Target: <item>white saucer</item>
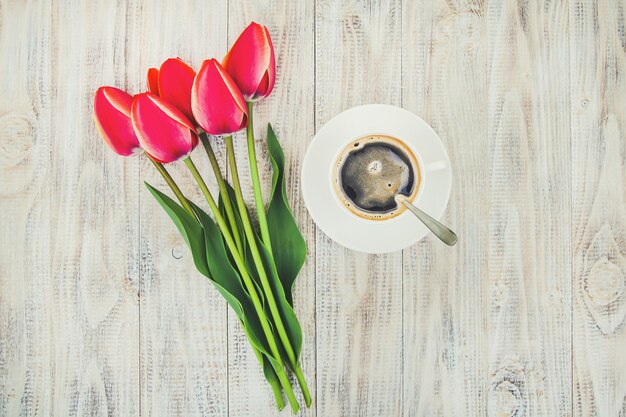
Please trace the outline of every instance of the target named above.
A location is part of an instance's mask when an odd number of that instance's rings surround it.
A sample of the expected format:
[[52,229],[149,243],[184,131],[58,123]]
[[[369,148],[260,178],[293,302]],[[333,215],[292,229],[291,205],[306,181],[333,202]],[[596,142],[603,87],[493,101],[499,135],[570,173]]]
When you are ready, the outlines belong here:
[[342,150],[351,142],[361,137],[374,134],[387,135],[402,140],[411,150],[418,159],[422,177],[420,188],[412,203],[436,219],[440,219],[447,205],[451,189],[451,169],[448,155],[438,135],[425,121],[416,115],[399,107],[379,104],[371,104],[352,108],[337,115],[320,129],[309,146],[303,162],[301,183],[305,203],[314,221],[325,234],[338,243],[353,250],[369,253],[386,253],[403,249],[415,243],[430,231],[407,210],[395,217],[385,220],[366,220],[355,215],[341,203],[335,191],[332,178],[333,166]]

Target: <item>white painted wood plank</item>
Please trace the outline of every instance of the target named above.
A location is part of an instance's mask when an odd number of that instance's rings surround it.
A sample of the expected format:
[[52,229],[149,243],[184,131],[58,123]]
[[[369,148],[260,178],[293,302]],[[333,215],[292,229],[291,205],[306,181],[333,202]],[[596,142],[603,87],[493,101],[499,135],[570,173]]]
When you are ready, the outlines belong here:
[[[400,252],[379,256],[357,253],[339,246],[318,230],[316,238],[317,379],[318,387],[317,406],[319,416],[393,416],[401,414],[402,382],[402,256]],[[340,112],[352,106],[369,103],[401,104],[401,5],[399,1],[356,2],[319,1],[316,5],[316,130]]]
[[54,27],[52,72],[51,84],[56,92],[51,125],[53,130],[51,202],[53,243],[52,271],[53,275],[52,335],[54,378],[48,383],[53,393],[53,415],[72,415],[101,414],[138,415],[138,275],[138,187],[137,162],[117,156],[105,145],[97,133],[92,114],[93,94],[98,86],[108,84],[125,86],[127,78],[125,63],[126,45],[126,9],[110,3],[73,4],[58,4],[52,15]]
[[[300,168],[308,143],[313,138],[314,108],[313,94],[314,88],[314,38],[313,3],[288,1],[254,2],[231,0],[229,14],[229,46],[233,43],[242,31],[252,20],[268,27],[274,43],[277,66],[277,77],[274,89],[268,98],[255,104],[254,123],[258,159],[264,199],[268,202],[272,175],[271,166],[265,144],[267,122],[271,122],[285,153],[288,198],[301,231],[308,245],[308,258],[294,285],[294,307],[303,331],[303,347],[301,361],[308,386],[314,402],[316,396],[315,359],[315,229],[304,206],[300,191]],[[229,311],[229,407],[231,416],[245,416],[254,415],[271,416],[278,415],[273,395],[263,376],[258,360],[252,351],[237,319],[233,313]],[[254,207],[252,188],[248,166],[245,131],[236,136],[235,143],[242,185],[249,207]],[[296,379],[291,381],[301,407],[300,416],[315,416],[315,402],[309,410],[305,407]],[[290,415],[289,405],[285,397],[286,408],[282,415]]]
[[443,221],[458,233],[459,241],[455,247],[448,247],[430,234],[415,246],[404,251],[404,315],[404,416],[481,416],[487,413],[486,395],[488,384],[487,356],[488,342],[488,274],[487,257],[489,237],[488,223],[489,201],[484,194],[489,186],[489,147],[487,131],[487,29],[486,6],[483,2],[463,1],[449,2],[444,0],[431,2],[404,1],[403,14],[403,106],[422,116],[438,132],[449,153],[453,175],[452,193]]
[[[170,219],[142,185],[139,191],[141,210],[141,410],[143,416],[228,416],[227,341],[227,304],[209,281],[196,271],[189,250]],[[178,56],[196,68],[207,58],[224,55],[226,48],[226,26],[227,0],[179,2],[136,2],[129,7],[130,49],[138,52],[130,55],[127,71],[131,78],[133,92],[144,91],[146,70],[152,66],[158,67],[164,59]],[[187,169],[182,162],[168,165],[168,168],[183,190],[196,203],[210,211]],[[217,188],[203,148],[199,146],[192,156],[216,197]],[[141,177],[171,195],[167,186],[148,160],[143,157],[141,165]]]
[[[157,3],[2,3],[0,10],[0,67],[6,75],[0,83],[0,199],[7,220],[0,227],[0,415],[140,415],[169,415],[274,415],[273,400],[239,327],[214,289],[195,270],[183,241],[140,183],[144,178],[166,189],[148,162],[114,156],[97,137],[91,116],[92,93],[100,84],[113,84],[137,92],[143,90],[145,69],[177,54],[197,66],[206,57],[224,55],[227,45],[251,19],[268,24],[276,42],[280,76],[273,96],[258,107],[257,137],[262,142],[265,121],[273,121],[287,154],[290,199],[309,245],[310,257],[296,285],[296,308],[305,332],[304,368],[320,415],[505,415],[515,410],[526,415],[620,416],[626,413],[626,362],[620,348],[624,345],[625,208],[624,201],[624,25],[626,6],[623,0],[528,2],[433,1],[321,2],[244,3],[238,0],[209,2]],[[430,237],[401,255],[379,257],[356,254],[335,245],[313,227],[299,196],[299,164],[314,130],[344,108],[367,102],[399,103],[425,117],[443,137],[454,165],[455,182],[446,221],[460,232],[460,244],[450,251]],[[198,202],[203,201],[182,165],[171,170]],[[211,175],[202,152],[193,154],[209,180]],[[262,164],[264,180],[270,177],[269,164]],[[137,298],[141,286],[141,324]]]
[[570,6],[571,39],[570,46],[572,157],[572,239],[574,311],[573,316],[573,412],[575,416],[626,416],[626,328],[624,324],[626,313],[626,297],[624,290],[626,275],[626,81],[626,62],[624,25],[626,21],[626,1],[610,1],[600,2],[572,0]]
[[[50,359],[54,352],[51,341],[53,275],[50,269],[52,233],[50,223],[52,217],[50,207],[52,193],[51,184],[52,113],[51,62],[52,25],[50,5],[40,3],[27,5],[2,3],[0,18],[0,70],[4,75],[0,81],[0,205],[4,220],[0,225],[0,340],[0,415],[33,415],[38,412],[51,414],[53,405],[50,386],[53,370]],[[29,24],[37,28],[29,31]]]
[[571,182],[569,104],[569,78],[568,1],[556,1],[548,3],[504,1],[488,3],[489,156],[489,245],[488,260],[489,322],[489,389],[487,393],[487,410],[490,415],[522,414],[536,416],[571,416],[571,218]]
[[123,55],[126,33],[124,25],[125,11],[110,4],[84,5],[59,5],[52,9],[47,2],[11,7],[3,5],[3,41],[9,45],[2,49],[7,83],[3,96],[3,143],[6,147],[3,180],[21,172],[6,191],[10,197],[11,230],[2,231],[14,241],[14,249],[1,251],[11,259],[3,264],[8,280],[3,286],[3,304],[13,340],[10,350],[21,354],[5,358],[10,367],[8,375],[10,387],[6,392],[6,415],[82,415],[89,414],[138,415],[138,339],[137,264],[138,216],[136,163],[118,157],[108,150],[96,132],[92,116],[93,92],[102,83],[125,84]]

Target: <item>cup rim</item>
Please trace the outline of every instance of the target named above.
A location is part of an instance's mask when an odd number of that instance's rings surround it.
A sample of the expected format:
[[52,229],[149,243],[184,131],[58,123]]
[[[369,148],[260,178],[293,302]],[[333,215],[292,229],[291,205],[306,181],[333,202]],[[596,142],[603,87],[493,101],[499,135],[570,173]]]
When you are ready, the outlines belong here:
[[441,140],[435,131],[422,119],[413,113],[395,106],[380,104],[369,104],[351,108],[335,116],[319,129],[309,146],[302,165],[301,186],[305,204],[311,216],[317,225],[328,237],[347,248],[366,253],[386,253],[402,249],[413,244],[428,233],[428,229],[406,210],[394,217],[379,221],[368,220],[350,213],[339,200],[334,190],[331,167],[347,144],[374,132],[400,139],[414,154],[421,168],[422,183],[412,202],[435,218],[440,218],[446,208],[451,188],[451,168],[449,158]]
[[336,179],[340,170],[338,164],[341,157],[351,145],[360,140],[369,139],[369,137],[382,136],[388,137],[395,141],[400,142],[406,149],[409,154],[410,162],[419,176],[419,181],[416,188],[406,199],[410,202],[417,201],[418,197],[421,192],[425,178],[422,168],[422,162],[418,152],[411,145],[401,138],[394,137],[383,133],[375,132],[353,138],[342,148],[337,152],[334,158],[333,168],[329,173],[329,180],[335,192],[336,201],[350,214],[355,217],[367,221],[382,222],[389,221],[404,214],[407,210],[405,205],[399,205],[397,210],[400,210],[400,212],[388,217],[379,218],[360,216],[352,210],[346,207],[339,194],[339,185]]

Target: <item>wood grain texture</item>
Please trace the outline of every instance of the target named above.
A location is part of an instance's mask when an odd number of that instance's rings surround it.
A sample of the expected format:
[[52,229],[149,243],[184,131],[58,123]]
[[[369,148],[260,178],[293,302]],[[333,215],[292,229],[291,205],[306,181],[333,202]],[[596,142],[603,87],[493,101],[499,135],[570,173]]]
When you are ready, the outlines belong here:
[[54,7],[46,2],[33,2],[25,5],[10,4],[2,8],[3,51],[8,51],[3,59],[6,83],[2,105],[3,180],[13,178],[3,200],[11,214],[10,230],[3,229],[4,242],[20,242],[10,250],[2,249],[3,260],[3,328],[12,327],[2,338],[8,354],[10,388],[2,391],[2,415],[138,415],[138,288],[137,247],[138,231],[137,176],[136,165],[117,158],[99,141],[92,140],[96,135],[91,108],[93,93],[100,83],[126,84],[124,60],[116,60],[111,44],[123,45],[126,34],[123,23],[125,10],[107,4]]
[[446,246],[433,236],[428,236],[415,246],[404,251],[403,311],[404,369],[404,416],[475,416],[486,415],[488,327],[488,226],[489,200],[484,197],[489,185],[489,148],[487,130],[487,30],[486,3],[470,1],[434,1],[426,7],[407,0],[403,13],[403,106],[421,115],[439,134],[448,150],[453,170],[453,188],[444,221],[459,233],[460,241],[452,248]]
[[626,344],[626,297],[624,290],[626,275],[626,132],[626,36],[624,29],[626,18],[626,1],[597,2],[573,0],[570,5],[571,45],[570,68],[572,87],[571,101],[572,157],[572,197],[573,323],[573,416],[626,416],[626,356],[623,349]]
[[[277,77],[274,89],[270,97],[254,105],[254,129],[264,200],[269,201],[272,172],[265,140],[268,121],[272,125],[285,152],[288,199],[301,232],[307,243],[308,257],[294,285],[294,307],[302,328],[303,346],[300,360],[312,397],[316,398],[315,316],[315,228],[304,206],[300,191],[300,175],[301,163],[309,142],[313,138],[314,108],[313,94],[314,88],[314,70],[313,2],[253,2],[238,0],[230,0],[229,19],[229,46],[235,41],[241,31],[252,21],[260,22],[268,27],[274,44],[277,67]],[[229,407],[232,416],[248,416],[255,415],[270,416],[279,415],[271,391],[264,378],[257,359],[252,351],[235,315],[229,311],[229,330],[231,342],[229,346]],[[236,138],[238,165],[243,187],[249,207],[255,207],[249,173],[245,132],[241,132]],[[292,383],[300,404],[302,416],[316,416],[315,403],[307,410],[295,378]],[[288,402],[282,414],[290,414]]]
[[539,416],[568,416],[571,412],[571,331],[570,201],[571,197],[570,126],[568,121],[570,84],[568,74],[569,43],[568,38],[568,3],[562,0],[542,4],[507,1],[490,3],[488,8],[489,80],[488,126],[490,153],[489,270],[489,390],[487,396],[488,412],[493,415],[520,414]]
[[[329,416],[401,415],[402,392],[402,254],[366,255],[345,249],[318,231],[316,238],[317,349],[318,415]],[[401,105],[401,2],[393,0],[384,0],[369,3],[357,2],[320,1],[316,3],[316,130],[339,112],[353,106],[373,102]]]
[[[140,312],[141,332],[141,414],[147,416],[228,416],[227,304],[211,284],[196,271],[191,255],[184,241],[167,215],[142,185],[139,195],[141,206],[141,298]],[[145,88],[145,77],[148,67],[157,66],[168,57],[177,56],[198,68],[203,60],[213,56],[221,56],[226,53],[227,2],[223,0],[183,2],[140,2],[129,5],[131,11],[132,48],[142,53],[134,55],[127,71],[133,75],[132,86],[137,93]],[[207,204],[183,162],[168,165],[169,170],[187,196],[210,212]],[[210,187],[213,195],[217,197],[217,186],[202,145],[191,155]],[[166,184],[147,159],[142,158],[142,179],[171,194]],[[225,147],[215,146],[216,151]]]
[[[313,395],[314,406],[301,412],[307,416],[626,416],[626,144],[626,2],[622,0],[487,0],[256,1],[232,0],[153,2],[138,0],[65,2],[0,0],[0,208],[4,217],[0,231],[0,416],[68,415],[159,416],[290,416],[288,408],[278,414],[257,362],[236,319],[214,288],[196,272],[189,252],[169,219],[143,187],[143,179],[166,191],[165,184],[145,158],[121,158],[110,152],[98,137],[91,117],[93,93],[99,85],[114,85],[134,93],[144,90],[146,69],[176,55],[197,67],[208,57],[221,58],[243,28],[252,20],[268,25],[277,51],[278,77],[273,95],[256,106],[255,131],[266,200],[271,172],[264,143],[266,122],[272,122],[286,154],[289,199],[310,251],[296,284],[295,307],[304,331],[303,368]],[[314,132],[343,109],[371,102],[401,105],[425,118],[443,138],[453,166],[453,191],[443,220],[459,232],[459,244],[449,249],[430,236],[405,251],[383,256],[357,254],[330,241],[310,220],[300,193],[300,165]],[[182,163],[168,168],[196,202],[204,201]],[[246,197],[253,202],[242,134],[236,143]],[[216,186],[201,148],[192,155],[216,194]],[[225,161],[223,141],[214,139],[219,160]]]
[[[94,92],[99,85],[111,83],[126,86],[125,41],[127,34],[125,24],[126,10],[109,3],[59,5],[52,13],[54,28],[52,65],[54,100],[52,125],[52,175],[50,209],[53,217],[50,226],[53,237],[51,270],[53,281],[52,337],[50,343],[54,348],[52,380],[45,383],[53,392],[53,415],[119,414],[124,415],[138,415],[138,377],[138,247],[138,175],[136,162],[117,158],[101,141],[93,140],[97,136],[92,116],[92,101]],[[118,51],[110,45],[118,45]]]
[[[51,346],[53,303],[50,296],[53,290],[53,280],[50,268],[52,235],[49,228],[39,229],[38,224],[50,224],[52,217],[49,207],[51,195],[52,102],[51,69],[52,20],[50,5],[32,4],[25,7],[15,4],[3,5],[0,14],[0,49],[2,53],[0,68],[3,74],[16,71],[14,77],[3,77],[0,81],[0,178],[0,205],[3,215],[11,221],[1,223],[2,237],[0,244],[0,415],[31,415],[37,412],[52,413],[52,394],[49,384],[53,372],[51,359],[55,349]],[[28,23],[37,25],[37,30],[27,30]]]

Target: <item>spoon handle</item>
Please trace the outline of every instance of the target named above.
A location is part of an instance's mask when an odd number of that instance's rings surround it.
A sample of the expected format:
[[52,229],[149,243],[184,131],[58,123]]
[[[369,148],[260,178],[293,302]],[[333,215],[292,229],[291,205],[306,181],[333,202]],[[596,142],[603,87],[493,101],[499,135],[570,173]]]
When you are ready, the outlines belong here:
[[405,199],[401,200],[411,212],[436,236],[447,245],[452,246],[456,244],[458,239],[456,234],[447,227],[421,210]]

